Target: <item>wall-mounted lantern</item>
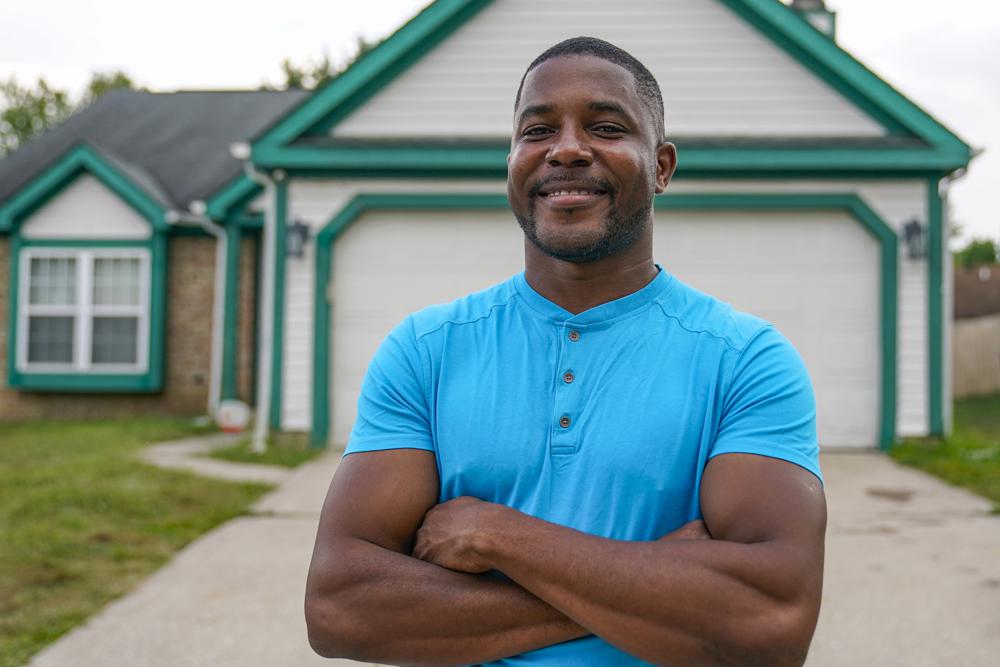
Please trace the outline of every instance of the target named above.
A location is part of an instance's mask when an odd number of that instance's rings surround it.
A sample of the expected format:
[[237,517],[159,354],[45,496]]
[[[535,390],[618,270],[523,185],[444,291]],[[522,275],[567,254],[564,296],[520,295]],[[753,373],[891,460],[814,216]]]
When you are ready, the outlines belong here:
[[295,220],[286,228],[286,256],[296,258],[303,258],[305,253],[305,248],[310,237],[310,226],[299,220]]
[[904,224],[902,230],[903,239],[906,245],[908,258],[912,260],[927,257],[927,236],[925,228],[918,219],[914,218]]

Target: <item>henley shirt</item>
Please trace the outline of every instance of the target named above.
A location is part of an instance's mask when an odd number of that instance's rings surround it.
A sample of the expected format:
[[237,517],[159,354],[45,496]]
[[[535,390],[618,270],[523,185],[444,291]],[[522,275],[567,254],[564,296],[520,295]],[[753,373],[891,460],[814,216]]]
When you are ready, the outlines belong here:
[[[541,519],[609,539],[652,541],[701,516],[698,489],[707,460],[724,453],[747,453],[788,460],[821,478],[815,423],[815,401],[809,376],[797,351],[772,325],[698,291],[660,268],[656,278],[635,293],[574,315],[537,293],[521,274],[486,290],[412,314],[388,334],[371,361],[358,403],[358,415],[345,453],[410,448],[435,452],[442,502],[465,495],[508,506]],[[593,635],[498,661],[490,665],[647,665]]]

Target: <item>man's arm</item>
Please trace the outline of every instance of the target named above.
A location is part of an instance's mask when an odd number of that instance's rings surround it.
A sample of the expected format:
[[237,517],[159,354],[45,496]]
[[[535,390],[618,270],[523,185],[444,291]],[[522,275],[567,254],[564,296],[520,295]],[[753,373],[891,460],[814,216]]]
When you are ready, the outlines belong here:
[[494,577],[456,572],[410,557],[415,534],[426,513],[438,500],[438,476],[433,452],[401,449],[348,455],[339,465],[323,508],[306,590],[306,618],[311,646],[321,655],[403,665],[469,664],[494,660],[589,634],[515,583]]
[[495,568],[591,632],[631,654],[657,664],[685,665],[798,666],[804,662],[820,606],[826,514],[822,486],[815,476],[792,463],[760,456],[726,453],[709,461],[701,485],[701,509],[712,540],[629,542],[604,539],[539,520],[498,505],[461,497],[430,510],[419,533],[414,554],[431,562],[469,573]]

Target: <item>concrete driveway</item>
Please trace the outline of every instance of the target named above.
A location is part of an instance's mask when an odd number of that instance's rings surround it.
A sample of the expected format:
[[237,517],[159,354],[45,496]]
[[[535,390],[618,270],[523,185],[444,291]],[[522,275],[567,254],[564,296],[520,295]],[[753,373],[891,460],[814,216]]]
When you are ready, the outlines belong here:
[[[826,580],[822,613],[807,666],[812,667],[924,667],[995,666],[1000,655],[1000,517],[989,515],[989,503],[921,473],[899,467],[880,454],[834,453],[823,456],[830,513]],[[236,519],[195,541],[135,590],[38,655],[30,667],[276,667],[357,665],[348,661],[326,661],[315,656],[307,646],[302,610],[304,581],[321,503],[339,457],[333,452],[296,470],[281,486],[258,503],[252,516]]]

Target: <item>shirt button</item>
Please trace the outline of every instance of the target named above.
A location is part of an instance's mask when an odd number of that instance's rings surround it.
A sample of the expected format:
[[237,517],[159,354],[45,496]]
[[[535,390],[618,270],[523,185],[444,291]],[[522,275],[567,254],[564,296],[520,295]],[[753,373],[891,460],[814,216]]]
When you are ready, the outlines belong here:
[[579,341],[580,337],[580,335],[579,331],[573,330],[569,332],[568,337],[570,341],[575,342]]
[[575,375],[570,371],[566,371],[563,376],[563,381],[567,384],[571,384],[575,379]]
[[563,415],[559,421],[560,426],[565,429],[569,427],[571,423],[569,416]]

